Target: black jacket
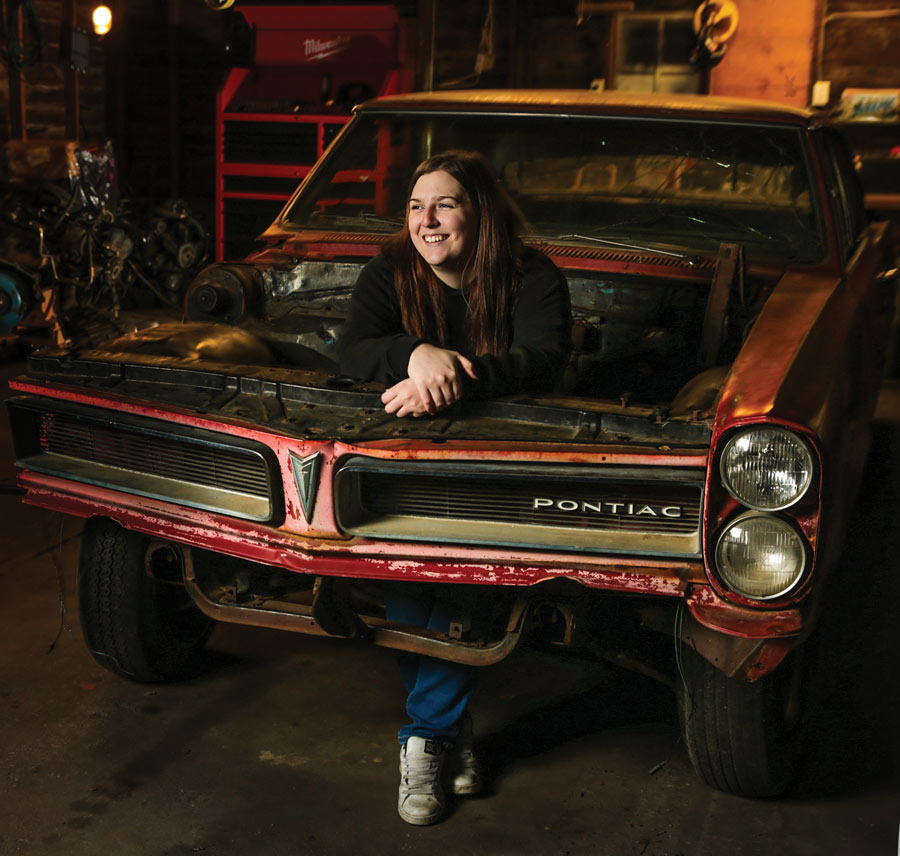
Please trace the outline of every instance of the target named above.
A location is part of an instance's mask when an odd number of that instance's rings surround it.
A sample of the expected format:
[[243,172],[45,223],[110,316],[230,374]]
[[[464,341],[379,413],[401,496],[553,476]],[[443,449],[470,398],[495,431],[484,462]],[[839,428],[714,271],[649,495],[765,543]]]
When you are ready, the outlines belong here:
[[[558,380],[569,356],[572,321],[569,293],[565,278],[553,262],[536,250],[525,247],[521,259],[521,279],[514,294],[512,313],[512,342],[508,351],[500,355],[473,356],[465,331],[466,304],[461,291],[444,286],[444,295],[449,331],[448,346],[472,360],[477,380],[465,379],[464,398],[489,398],[523,391],[538,392],[551,389]],[[364,266],[356,283],[347,320],[340,334],[340,365],[344,374],[364,380],[374,380],[390,385],[406,378],[409,359],[414,348],[425,340],[406,334],[403,330],[391,263],[381,254]]]

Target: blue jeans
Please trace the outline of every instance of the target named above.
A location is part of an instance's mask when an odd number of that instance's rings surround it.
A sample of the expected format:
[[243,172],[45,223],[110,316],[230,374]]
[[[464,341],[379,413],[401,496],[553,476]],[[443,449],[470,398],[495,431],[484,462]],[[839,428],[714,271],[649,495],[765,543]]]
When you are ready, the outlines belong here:
[[[475,682],[477,667],[406,652],[399,652],[398,659],[402,678],[408,694],[407,713],[411,721],[400,729],[398,736],[402,745],[413,735],[438,740],[450,745],[457,737]],[[473,625],[478,613],[485,613],[490,591],[484,587],[449,584],[399,583],[387,585],[385,590],[386,614],[388,620],[446,633],[452,620],[460,619],[466,614],[473,615]]]

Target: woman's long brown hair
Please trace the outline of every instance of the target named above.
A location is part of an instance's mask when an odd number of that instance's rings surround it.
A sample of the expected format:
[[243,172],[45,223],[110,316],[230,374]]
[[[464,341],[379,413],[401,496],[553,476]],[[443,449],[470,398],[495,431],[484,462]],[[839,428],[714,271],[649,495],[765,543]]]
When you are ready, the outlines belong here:
[[[418,179],[431,172],[444,171],[458,181],[467,195],[475,214],[477,227],[475,248],[462,272],[461,287],[467,303],[466,328],[467,337],[475,355],[498,354],[508,349],[511,337],[510,317],[515,288],[518,281],[518,261],[522,245],[518,236],[525,231],[524,219],[515,205],[498,183],[490,166],[483,156],[475,152],[451,151],[430,158],[419,165],[414,173],[409,186],[408,199]],[[384,252],[395,268],[394,278],[405,332],[440,346],[447,345],[448,333],[443,297],[443,285],[414,247],[408,228],[408,205],[404,228],[385,243]]]

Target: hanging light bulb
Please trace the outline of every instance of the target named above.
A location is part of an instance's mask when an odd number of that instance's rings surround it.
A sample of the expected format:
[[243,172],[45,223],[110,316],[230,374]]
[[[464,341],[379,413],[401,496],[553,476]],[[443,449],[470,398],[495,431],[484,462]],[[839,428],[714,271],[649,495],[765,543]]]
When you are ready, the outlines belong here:
[[110,31],[112,22],[112,14],[110,8],[104,5],[100,5],[94,8],[92,15],[92,20],[94,31],[97,35],[102,36],[106,34]]

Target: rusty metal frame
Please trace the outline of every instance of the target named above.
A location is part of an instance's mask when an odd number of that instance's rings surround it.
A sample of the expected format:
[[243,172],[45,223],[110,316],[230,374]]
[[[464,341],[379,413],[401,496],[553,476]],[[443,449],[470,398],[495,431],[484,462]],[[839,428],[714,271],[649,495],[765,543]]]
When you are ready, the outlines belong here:
[[753,682],[765,676],[778,666],[790,651],[807,637],[803,632],[780,638],[748,638],[724,634],[703,625],[690,612],[684,612],[677,632],[679,640],[694,649],[697,653],[729,677]]
[[706,306],[699,349],[699,366],[702,371],[717,364],[724,333],[732,287],[736,277],[742,276],[743,259],[741,246],[724,242],[720,247],[715,270]]
[[[345,618],[349,610],[354,619],[344,632],[329,632],[320,619],[330,612],[332,620],[324,619],[332,631],[340,631],[340,621],[334,621],[334,609],[325,610],[320,599],[322,577],[317,578],[317,588],[312,606],[280,601],[275,609],[268,605],[227,603],[213,598],[201,586],[196,576],[190,548],[181,548],[185,588],[198,607],[208,616],[218,621],[283,630],[333,638],[363,638],[378,646],[420,654],[474,666],[487,666],[501,661],[516,648],[527,626],[526,617],[529,604],[525,598],[517,598],[511,609],[504,635],[494,643],[467,642],[452,638],[448,635],[400,624],[353,612],[346,602],[339,608]],[[329,593],[331,608],[340,595],[332,598]]]

